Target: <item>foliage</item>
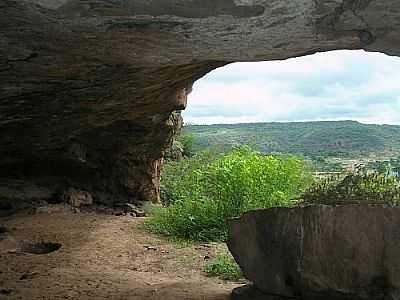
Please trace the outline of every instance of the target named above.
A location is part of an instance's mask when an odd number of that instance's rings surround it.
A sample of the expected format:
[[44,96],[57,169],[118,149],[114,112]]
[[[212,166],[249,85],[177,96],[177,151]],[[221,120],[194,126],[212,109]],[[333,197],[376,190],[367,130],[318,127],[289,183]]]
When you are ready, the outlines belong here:
[[392,205],[400,205],[400,180],[394,176],[389,176],[375,172],[373,173],[367,173],[357,172],[359,173],[350,174],[342,178],[330,178],[318,181],[313,184],[310,189],[301,196],[305,204],[341,204],[384,203]]
[[198,240],[220,240],[225,238],[226,232],[226,220],[238,216],[245,211],[253,209],[281,206],[289,207],[295,204],[291,199],[298,197],[313,180],[310,172],[303,161],[293,156],[283,156],[279,157],[263,156],[247,147],[242,147],[222,156],[208,152],[196,155],[193,158],[174,163],[168,166],[162,180],[163,185],[169,197],[165,204],[171,204],[157,213],[145,225],[151,231],[177,237]]
[[194,143],[195,139],[193,134],[189,133],[186,132],[177,137],[177,141],[182,145],[183,153],[182,153],[184,157],[191,157],[194,153]]
[[244,278],[243,274],[239,266],[233,258],[229,253],[224,253],[222,254],[218,254],[215,259],[210,262],[206,264],[205,270],[208,275],[212,277],[217,277],[224,280],[228,280],[237,281]]
[[312,167],[313,171],[318,172],[343,172],[343,166],[338,162],[334,162],[330,161],[325,158],[320,156],[315,156],[317,157],[312,157]]
[[381,161],[373,161],[362,167],[362,171],[366,172],[368,170],[373,170],[377,172],[378,173],[383,174],[387,176],[395,176],[400,177],[400,159],[389,159],[391,160]]
[[178,140],[174,140],[170,149],[167,150],[164,157],[165,157],[166,161],[177,161],[181,159],[183,157],[184,149],[183,145]]
[[400,126],[363,124],[352,121],[326,121],[320,122],[264,123],[234,124],[204,125],[193,125],[184,127],[184,132],[194,135],[194,150],[203,150],[212,145],[221,144],[227,152],[235,145],[251,144],[253,148],[265,154],[270,153],[289,153],[306,156],[311,158],[320,156],[325,157],[329,156],[342,157],[356,157],[374,154],[391,156],[400,154]]
[[180,160],[184,157],[191,157],[194,153],[193,144],[194,146],[194,137],[192,134],[188,133],[182,133],[179,135],[175,136],[175,137],[171,146],[171,148],[166,151],[165,156],[166,160],[169,161],[178,161]]
[[197,154],[190,158],[186,157],[178,161],[170,161],[165,165],[161,183],[161,201],[163,205],[167,206],[180,199],[184,199],[188,197],[192,198],[196,197],[201,193],[202,181],[205,173],[210,163],[216,160],[223,155],[219,152],[217,148],[214,147]]

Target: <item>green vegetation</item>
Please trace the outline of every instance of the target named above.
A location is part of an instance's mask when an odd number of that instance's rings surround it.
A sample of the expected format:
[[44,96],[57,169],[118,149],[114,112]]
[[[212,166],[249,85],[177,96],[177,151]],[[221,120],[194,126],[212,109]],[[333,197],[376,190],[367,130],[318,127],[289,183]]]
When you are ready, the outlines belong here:
[[281,206],[290,207],[296,203],[292,199],[297,198],[313,181],[310,171],[304,161],[292,156],[283,156],[277,157],[263,156],[247,147],[241,147],[225,155],[207,152],[196,155],[168,165],[162,180],[165,199],[164,203],[167,207],[159,210],[145,224],[146,228],[154,232],[176,237],[194,240],[224,240],[226,236],[226,220],[240,215],[246,210]]
[[176,137],[173,142],[172,147],[166,151],[165,157],[167,161],[178,161],[184,157],[189,157],[193,156],[194,152],[194,137],[192,134],[188,133],[184,133]]
[[305,156],[310,158],[334,156],[339,157],[360,157],[374,154],[380,156],[384,155],[393,156],[400,154],[400,126],[363,124],[352,121],[328,121],[326,122],[269,123],[214,125],[195,125],[185,126],[184,132],[192,134],[194,138],[193,150],[203,150],[218,143],[226,152],[238,145],[250,145],[256,150],[264,154],[275,153],[288,153]]
[[[319,122],[307,124],[313,128],[306,138],[307,125],[265,124],[218,125],[205,128],[205,136],[212,137],[207,143],[207,150],[198,151],[205,138],[191,129],[204,127],[189,126],[190,132],[178,137],[174,144],[175,150],[171,154],[164,169],[161,184],[163,206],[145,211],[152,217],[143,224],[148,231],[165,235],[178,242],[190,243],[198,241],[222,241],[226,239],[227,225],[226,220],[240,215],[245,211],[263,208],[321,204],[329,205],[348,204],[386,204],[396,206],[400,204],[400,159],[394,158],[399,148],[399,141],[393,138],[396,134],[400,134],[395,126],[363,125],[355,122]],[[210,276],[215,276],[225,280],[238,280],[244,278],[240,268],[229,253],[223,251],[205,265],[205,271]],[[264,138],[262,132],[255,130],[256,135],[244,137],[245,133],[251,126],[282,127],[271,135],[276,139],[276,144],[256,141]],[[393,155],[383,160],[365,159],[348,159],[354,156],[370,155],[379,152]],[[258,152],[246,146],[236,146],[251,139],[253,145],[265,153]],[[229,129],[219,128],[215,135],[207,133],[210,128],[224,126]],[[330,176],[319,180],[311,175],[311,171],[318,171],[315,176]],[[188,266],[191,262],[187,257],[183,257],[181,263]],[[275,148],[275,155],[264,155],[270,152],[272,144]],[[306,158],[284,154],[286,152],[296,153]],[[233,139],[233,133],[241,135],[240,140]],[[386,134],[392,129],[392,141]],[[356,172],[351,172],[354,166],[358,166]],[[338,155],[344,158],[332,157],[329,155]],[[285,143],[292,138],[292,144]],[[324,137],[321,132],[326,129]]]
[[194,137],[192,134],[188,133],[183,133],[185,134],[180,135],[177,140],[181,143],[182,147],[182,152],[183,156],[187,157],[191,157],[194,153]]
[[398,159],[392,159],[384,161],[374,161],[370,162],[364,166],[360,167],[363,172],[367,172],[369,170],[373,170],[378,173],[383,174],[387,176],[395,176],[399,177],[400,175],[400,158],[396,158]]
[[233,258],[229,253],[222,253],[217,255],[215,259],[210,262],[206,264],[205,270],[209,277],[217,277],[224,280],[228,280],[237,281],[244,278],[243,274],[239,266]]
[[213,148],[199,153],[192,157],[186,157],[180,160],[170,161],[165,165],[161,183],[161,200],[163,205],[167,206],[180,199],[186,199],[186,197],[194,198],[197,194],[199,188],[200,182],[204,176],[210,163],[216,160],[223,155]]
[[343,166],[338,162],[332,162],[325,158],[320,156],[316,156],[318,157],[314,157],[312,161],[313,171],[320,172],[344,172]]
[[377,204],[382,203],[395,206],[400,204],[400,182],[398,177],[373,172],[375,173],[358,173],[350,174],[344,177],[329,178],[317,181],[301,196],[305,204],[326,204],[330,205],[335,204]]

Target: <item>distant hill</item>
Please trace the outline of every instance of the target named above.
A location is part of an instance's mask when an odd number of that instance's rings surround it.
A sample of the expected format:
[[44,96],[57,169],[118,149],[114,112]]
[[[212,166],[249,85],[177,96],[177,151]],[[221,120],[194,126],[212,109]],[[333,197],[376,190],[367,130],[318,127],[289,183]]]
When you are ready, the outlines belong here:
[[189,125],[184,127],[184,132],[191,133],[194,137],[194,148],[199,151],[215,145],[219,145],[227,151],[236,145],[247,144],[264,153],[289,153],[313,157],[321,156],[350,157],[356,157],[372,155],[383,156],[398,156],[400,152],[400,126],[363,124],[355,121],[323,121],[319,122],[262,123],[258,123],[211,125]]

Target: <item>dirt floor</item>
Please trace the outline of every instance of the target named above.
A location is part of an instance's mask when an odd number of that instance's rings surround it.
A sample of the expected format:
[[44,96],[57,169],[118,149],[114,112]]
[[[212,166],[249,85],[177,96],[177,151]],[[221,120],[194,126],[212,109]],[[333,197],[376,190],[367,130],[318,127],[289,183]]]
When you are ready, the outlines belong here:
[[[30,215],[19,215],[0,219],[0,299],[53,299],[140,299],[175,300],[179,299],[218,300],[228,299],[232,289],[240,285],[206,277],[204,273],[204,261],[208,256],[212,257],[221,246],[217,244],[184,246],[170,242],[163,238],[144,232],[140,227],[144,219],[125,216],[102,215],[91,213],[74,213],[65,209],[58,210],[50,210]],[[49,242],[62,244],[59,250],[46,254],[26,254],[30,242]],[[36,246],[35,251],[40,252],[42,248]]]

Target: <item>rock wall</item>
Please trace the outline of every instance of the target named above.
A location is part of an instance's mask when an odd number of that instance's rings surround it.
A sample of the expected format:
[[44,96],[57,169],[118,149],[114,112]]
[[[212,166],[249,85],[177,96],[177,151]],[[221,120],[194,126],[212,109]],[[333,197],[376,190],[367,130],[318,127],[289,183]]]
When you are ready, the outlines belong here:
[[159,177],[164,150],[171,144],[171,137],[181,124],[180,118],[175,112],[185,108],[187,95],[194,81],[213,69],[235,61],[257,61],[282,59],[336,49],[365,49],[400,56],[400,37],[397,33],[400,23],[400,2],[396,0],[302,0],[294,1],[270,0],[1,0],[0,4],[0,198],[16,198],[13,192],[1,192],[15,186],[33,186],[48,189],[48,197],[53,197],[70,187],[88,191],[93,194],[94,200],[106,203],[117,201],[150,200],[157,201]]

